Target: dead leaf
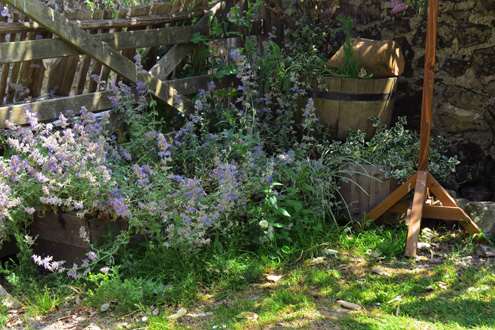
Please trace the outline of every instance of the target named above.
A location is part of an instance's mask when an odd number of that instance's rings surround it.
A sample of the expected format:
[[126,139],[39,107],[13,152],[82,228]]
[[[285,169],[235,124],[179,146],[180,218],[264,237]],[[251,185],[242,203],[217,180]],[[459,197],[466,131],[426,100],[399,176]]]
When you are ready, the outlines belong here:
[[270,282],[275,283],[279,281],[282,277],[283,276],[271,275],[265,275],[265,279]]
[[388,275],[388,273],[384,270],[379,268],[375,268],[371,271],[375,274],[380,275]]
[[387,302],[387,304],[389,304],[396,301],[401,302],[402,302],[402,298],[401,296],[397,296],[397,297]]
[[185,308],[180,308],[176,313],[169,316],[168,315],[168,319],[175,320],[176,320],[186,315],[187,311]]
[[2,304],[6,307],[10,309],[17,309],[21,307],[21,304],[18,299],[9,294],[2,299]]
[[243,312],[239,314],[238,313],[237,318],[245,318],[251,321],[255,321],[258,317],[259,316],[255,313],[251,312]]
[[342,307],[353,310],[359,310],[363,308],[361,306],[354,303],[348,302],[341,300],[337,300],[337,303],[341,305]]

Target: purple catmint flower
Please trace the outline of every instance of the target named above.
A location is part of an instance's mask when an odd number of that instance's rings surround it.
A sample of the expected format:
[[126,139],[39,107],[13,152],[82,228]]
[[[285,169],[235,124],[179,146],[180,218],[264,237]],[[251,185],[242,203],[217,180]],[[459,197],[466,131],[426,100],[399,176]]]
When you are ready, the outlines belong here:
[[95,252],[91,251],[87,254],[89,260],[93,261],[98,259],[97,254]]
[[392,10],[393,13],[398,13],[406,10],[409,6],[405,3],[398,3],[397,6],[396,4]]

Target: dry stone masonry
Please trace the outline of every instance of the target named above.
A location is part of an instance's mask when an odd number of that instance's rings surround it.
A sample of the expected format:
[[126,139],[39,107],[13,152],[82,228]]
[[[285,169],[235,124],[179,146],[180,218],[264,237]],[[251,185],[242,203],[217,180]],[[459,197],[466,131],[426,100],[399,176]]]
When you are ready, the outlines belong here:
[[[495,0],[439,0],[439,6],[435,90],[433,110],[432,135],[442,135],[448,139],[451,152],[457,154],[461,162],[457,172],[457,180],[461,185],[459,191],[460,196],[472,200],[495,201]],[[406,66],[403,74],[399,79],[399,93],[393,116],[407,115],[413,129],[419,129],[424,63],[426,27],[426,13],[418,14],[412,9],[396,14],[391,13],[393,5],[387,0],[341,0],[341,12],[355,17],[355,36],[380,40],[393,39],[399,43],[405,56]]]

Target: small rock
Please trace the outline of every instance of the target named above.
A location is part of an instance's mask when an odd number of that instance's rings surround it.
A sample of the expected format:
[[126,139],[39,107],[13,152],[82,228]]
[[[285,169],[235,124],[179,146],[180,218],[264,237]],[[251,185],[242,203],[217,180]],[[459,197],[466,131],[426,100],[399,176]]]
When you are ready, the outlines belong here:
[[236,316],[238,317],[236,318],[245,318],[251,321],[255,321],[258,317],[258,315],[256,313],[252,312],[242,312]]
[[402,302],[403,301],[401,296],[397,296],[397,297],[387,302],[387,304],[389,304],[396,301],[398,302]]
[[265,275],[265,279],[269,282],[275,283],[279,281],[282,277],[280,274],[280,276],[276,275]]
[[105,312],[109,310],[110,308],[110,304],[108,303],[104,303],[106,304],[102,304],[100,307],[100,312]]
[[8,294],[8,295],[3,298],[2,300],[2,304],[6,307],[10,309],[17,309],[21,307],[21,304],[18,299]]
[[426,290],[427,292],[431,292],[434,291],[433,285],[432,287],[431,285],[427,287]]
[[354,303],[348,302],[341,300],[337,300],[337,303],[341,305],[343,307],[347,309],[355,310],[359,310],[363,308],[361,306]]
[[186,315],[187,311],[185,308],[180,308],[176,313],[169,316],[168,315],[168,319],[176,320]]
[[360,277],[356,279],[358,282],[365,282],[366,280],[366,278],[362,277]]
[[190,313],[186,314],[187,316],[192,317],[203,317],[211,315],[213,315],[213,313],[211,312],[201,312],[197,313]]
[[372,304],[372,307],[380,307],[381,305],[381,303],[380,302],[376,302]]
[[431,245],[429,243],[423,242],[418,242],[417,244],[417,248],[420,250],[424,251],[428,251],[431,250]]
[[408,267],[409,265],[409,263],[401,261],[396,261],[395,264],[396,266],[403,267]]
[[337,257],[338,255],[338,251],[331,249],[326,249],[324,250],[323,251],[323,256],[326,257],[332,256]]
[[3,298],[7,296],[8,294],[8,292],[3,288],[4,287],[0,285],[0,298]]
[[378,268],[374,268],[372,271],[372,273],[379,275],[388,275],[388,274],[385,270]]
[[444,283],[443,282],[439,282],[438,284],[440,288],[444,289],[442,290],[447,290],[448,286]]
[[94,323],[90,323],[88,326],[83,329],[84,330],[101,330],[101,328],[97,325]]
[[445,301],[448,299],[445,297],[438,297],[439,300]]
[[337,266],[337,269],[341,270],[345,270],[350,268],[350,265],[345,264],[341,264]]
[[443,259],[439,258],[430,258],[429,260],[428,258],[428,263],[435,264],[442,264],[444,262]]
[[485,257],[495,257],[495,249],[485,245],[478,245],[475,250],[475,251],[477,254],[477,255]]

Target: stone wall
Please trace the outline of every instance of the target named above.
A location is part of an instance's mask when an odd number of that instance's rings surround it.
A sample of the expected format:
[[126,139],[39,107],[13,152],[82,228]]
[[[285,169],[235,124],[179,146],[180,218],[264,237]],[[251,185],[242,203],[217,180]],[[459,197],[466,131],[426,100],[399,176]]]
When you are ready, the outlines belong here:
[[[495,8],[495,0],[439,0],[439,8],[434,100],[432,126],[432,135],[443,135],[449,140],[451,153],[458,155],[461,162],[456,174],[457,181],[461,183],[460,195],[472,200],[495,200]],[[340,13],[352,15],[355,19],[355,35],[365,38],[376,39],[394,39],[400,44],[406,59],[406,68],[399,80],[399,94],[394,111],[394,116],[407,115],[412,128],[419,130],[419,125],[424,67],[424,51],[426,31],[426,13],[418,14],[411,9],[395,15],[391,11],[393,5],[388,0],[341,0]]]

